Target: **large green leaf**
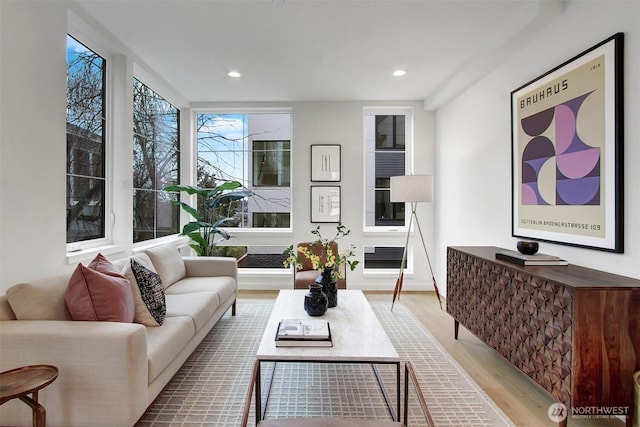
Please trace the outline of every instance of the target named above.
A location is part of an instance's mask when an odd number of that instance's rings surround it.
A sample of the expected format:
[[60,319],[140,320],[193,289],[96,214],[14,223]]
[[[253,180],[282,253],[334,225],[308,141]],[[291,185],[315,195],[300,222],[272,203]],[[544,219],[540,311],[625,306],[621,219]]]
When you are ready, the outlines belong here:
[[219,234],[220,236],[226,240],[228,240],[232,237],[231,236],[226,230],[220,229],[212,229],[211,232],[213,234]]
[[190,247],[194,249],[194,250],[198,256],[202,256],[204,252],[204,247],[201,246],[196,244],[191,244]]
[[172,204],[180,206],[183,210],[192,216],[197,221],[201,221],[202,219],[196,209],[195,209],[186,203],[178,201],[172,201]]
[[212,227],[217,230],[221,225],[234,221],[237,218],[231,217],[227,217],[219,220],[212,224]]
[[227,181],[222,184],[214,188],[212,191],[219,192],[231,190],[242,187],[241,183],[237,181]]
[[185,192],[190,195],[196,194],[204,196],[208,195],[209,191],[208,189],[200,188],[201,187],[187,186],[174,185],[168,186],[163,188],[164,191],[173,192]]
[[203,237],[199,231],[197,232],[193,232],[188,234],[189,238],[190,238],[201,246],[207,246],[207,242],[206,241]]
[[188,235],[193,232],[197,230],[199,230],[203,228],[209,228],[213,227],[213,225],[209,223],[200,221],[194,221],[187,223],[183,228],[182,235]]

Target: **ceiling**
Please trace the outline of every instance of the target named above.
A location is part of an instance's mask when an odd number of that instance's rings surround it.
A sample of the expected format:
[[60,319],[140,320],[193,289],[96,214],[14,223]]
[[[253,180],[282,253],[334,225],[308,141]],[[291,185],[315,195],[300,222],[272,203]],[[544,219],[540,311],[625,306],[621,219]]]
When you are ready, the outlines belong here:
[[[370,101],[413,100],[425,101],[426,108],[434,108],[456,95],[485,74],[513,49],[516,41],[532,34],[562,9],[562,0],[386,0],[368,1],[346,0],[128,0],[77,0],[81,10],[131,51],[144,68],[150,69],[189,102],[333,101],[350,100]],[[394,78],[391,73],[397,69],[406,69],[406,75]],[[233,69],[243,75],[235,79],[226,76]]]

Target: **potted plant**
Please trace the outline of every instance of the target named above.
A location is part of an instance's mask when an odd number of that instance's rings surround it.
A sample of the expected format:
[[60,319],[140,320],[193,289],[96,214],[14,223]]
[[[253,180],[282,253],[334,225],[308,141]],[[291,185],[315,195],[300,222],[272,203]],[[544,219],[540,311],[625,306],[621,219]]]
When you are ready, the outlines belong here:
[[189,237],[192,241],[191,246],[199,256],[217,256],[216,247],[218,243],[231,237],[228,232],[219,227],[232,224],[238,220],[237,216],[238,208],[237,202],[254,194],[248,190],[236,190],[243,187],[239,181],[226,181],[212,189],[199,187],[174,185],[165,187],[164,191],[175,192],[185,192],[190,195],[197,195],[202,205],[200,209],[194,208],[188,204],[180,201],[172,201],[173,204],[178,205],[194,219],[183,227],[181,234]]

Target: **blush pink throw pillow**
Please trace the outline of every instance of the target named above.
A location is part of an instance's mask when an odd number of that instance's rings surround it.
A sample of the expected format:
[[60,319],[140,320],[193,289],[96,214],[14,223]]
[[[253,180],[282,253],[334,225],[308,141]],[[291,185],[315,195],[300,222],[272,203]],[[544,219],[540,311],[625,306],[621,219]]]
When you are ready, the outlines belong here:
[[73,320],[88,321],[96,321],[133,322],[135,310],[135,305],[130,283],[102,254],[98,254],[94,260],[87,266],[79,264],[70,279],[65,295],[65,300],[70,314]]

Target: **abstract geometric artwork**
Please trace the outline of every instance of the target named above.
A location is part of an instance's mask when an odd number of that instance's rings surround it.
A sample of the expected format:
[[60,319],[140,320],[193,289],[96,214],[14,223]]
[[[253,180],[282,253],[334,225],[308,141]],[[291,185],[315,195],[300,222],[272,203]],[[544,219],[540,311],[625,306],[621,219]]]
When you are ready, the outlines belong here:
[[623,33],[618,33],[532,81],[511,92],[512,132],[512,236],[527,238],[615,252],[623,252],[623,209],[622,205],[623,183],[622,159],[623,137],[622,121],[623,105],[622,71]]
[[[580,107],[589,94],[587,94],[522,119],[521,126],[523,130],[531,139],[525,146],[522,157],[522,203],[526,205],[600,205],[600,149],[588,145],[580,139],[577,127],[577,117]],[[539,179],[544,172],[553,174],[550,180],[555,184],[551,194],[547,194],[539,185]],[[551,133],[553,139],[543,135]]]

